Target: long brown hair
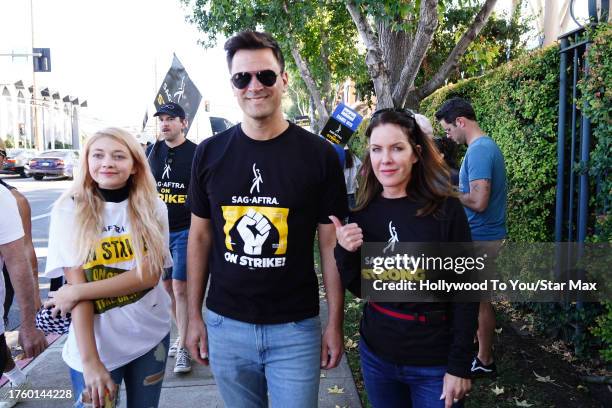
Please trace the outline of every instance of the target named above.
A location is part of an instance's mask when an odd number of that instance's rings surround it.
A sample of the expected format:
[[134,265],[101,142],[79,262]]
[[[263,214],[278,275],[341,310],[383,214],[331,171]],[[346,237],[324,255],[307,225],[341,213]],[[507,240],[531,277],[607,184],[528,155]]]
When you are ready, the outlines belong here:
[[[417,216],[424,216],[436,213],[436,212],[448,197],[454,196],[450,178],[450,171],[431,139],[424,134],[416,122],[413,115],[409,112],[393,109],[374,114],[367,129],[365,134],[369,142],[373,129],[381,125],[390,124],[398,126],[406,136],[418,160],[413,166],[410,179],[405,190],[411,199],[423,205],[417,212]],[[367,150],[362,168],[364,169],[359,184],[361,186],[357,194],[355,211],[359,211],[367,207],[373,199],[382,193],[383,187],[375,175],[372,166],[369,150]]]
[[75,221],[76,231],[72,232],[76,238],[76,252],[80,261],[84,263],[100,238],[100,233],[103,226],[103,217],[104,203],[100,194],[97,190],[97,184],[89,173],[88,157],[93,143],[102,138],[110,138],[126,146],[132,157],[135,173],[131,175],[128,181],[130,187],[128,203],[128,214],[134,246],[136,264],[139,275],[143,278],[143,265],[146,255],[149,273],[160,276],[163,270],[165,246],[161,216],[156,205],[158,198],[155,181],[151,173],[148,162],[141,147],[133,135],[122,129],[116,128],[107,128],[97,132],[88,139],[82,151],[79,170],[75,175],[75,179],[72,185],[58,200],[56,206],[66,200],[73,200],[75,208]]

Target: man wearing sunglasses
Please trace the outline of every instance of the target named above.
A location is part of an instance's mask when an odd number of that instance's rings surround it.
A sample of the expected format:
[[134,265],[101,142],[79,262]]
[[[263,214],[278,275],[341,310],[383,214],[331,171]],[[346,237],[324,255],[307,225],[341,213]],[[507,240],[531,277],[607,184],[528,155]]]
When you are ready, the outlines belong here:
[[147,149],[147,156],[154,176],[156,180],[158,193],[167,206],[170,231],[170,250],[173,260],[173,267],[167,270],[163,278],[164,285],[172,300],[173,315],[178,331],[178,337],[169,349],[169,357],[176,357],[174,373],[186,373],[191,371],[191,358],[184,344],[187,327],[186,265],[187,247],[187,241],[191,218],[189,210],[185,205],[191,174],[191,167],[196,147],[196,144],[186,138],[184,132],[188,124],[183,108],[177,103],[170,102],[160,106],[154,116],[158,117],[162,139]]
[[[208,360],[226,406],[273,407],[317,407],[320,368],[329,369],[338,365],[342,352],[342,323],[343,293],[333,254],[335,231],[327,216],[345,217],[347,213],[346,190],[342,171],[335,151],[326,141],[285,120],[281,107],[281,99],[289,84],[282,53],[276,41],[268,33],[242,32],[227,41],[225,45],[233,92],[243,112],[243,122],[201,143],[195,154],[189,197],[192,218],[188,247],[188,287],[189,321],[187,344],[194,358],[205,365]],[[321,256],[321,267],[328,300],[328,323],[321,338],[318,286],[313,257],[313,240],[317,231]],[[200,311],[210,274],[205,323]]]

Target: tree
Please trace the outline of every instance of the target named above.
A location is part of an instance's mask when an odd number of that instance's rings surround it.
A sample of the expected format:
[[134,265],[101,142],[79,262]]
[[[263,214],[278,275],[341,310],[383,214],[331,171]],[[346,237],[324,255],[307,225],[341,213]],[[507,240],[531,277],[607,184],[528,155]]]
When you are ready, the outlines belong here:
[[193,12],[189,18],[208,38],[202,45],[209,46],[214,45],[218,35],[230,36],[242,30],[255,29],[268,31],[277,39],[286,57],[287,69],[290,73],[297,72],[308,92],[309,98],[316,112],[316,121],[312,123],[315,131],[322,129],[336,100],[337,84],[352,76],[359,70],[365,71],[365,65],[362,58],[355,50],[354,46],[357,32],[342,2],[334,1],[323,2],[314,0],[299,1],[295,0],[240,0],[236,1],[224,0],[181,0],[184,3],[192,7]]
[[[218,34],[229,36],[246,29],[268,30],[278,40],[287,58],[287,70],[298,74],[302,81],[293,81],[293,85],[307,89],[308,101],[301,99],[300,105],[310,104],[312,113],[317,112],[313,127],[317,131],[323,127],[336,100],[340,86],[345,79],[352,78],[362,95],[373,89],[379,108],[394,107],[418,108],[420,101],[450,80],[456,80],[463,73],[471,77],[506,60],[506,52],[520,49],[519,36],[527,30],[526,25],[519,24],[516,13],[509,23],[501,19],[489,19],[497,0],[239,0],[180,0],[193,7],[190,21],[208,36],[205,45],[215,44]],[[360,50],[358,37],[361,37],[366,50]],[[304,94],[296,91],[294,98]]]
[[[358,29],[360,35],[366,46],[366,64],[374,85],[378,108],[399,107],[408,107],[417,108],[421,100],[432,93],[441,86],[453,71],[472,42],[485,25],[495,5],[498,0],[486,0],[470,25],[463,33],[436,72],[419,87],[415,87],[415,81],[430,46],[439,23],[439,12],[445,10],[447,6],[458,2],[447,1],[440,4],[435,0],[410,1],[406,0],[395,1],[363,0],[346,0],[346,6]],[[459,1],[459,6],[472,2]]]
[[[514,0],[516,3],[509,16],[492,14],[489,18],[485,26],[463,55],[455,69],[449,74],[448,81],[455,82],[461,79],[483,74],[487,70],[494,68],[525,53],[527,39],[526,35],[530,30],[530,24],[532,17],[521,18],[521,0]],[[415,86],[419,87],[427,80],[433,76],[443,63],[453,48],[460,35],[467,29],[480,9],[480,5],[474,5],[457,8],[448,8],[442,15],[431,45],[415,81]]]

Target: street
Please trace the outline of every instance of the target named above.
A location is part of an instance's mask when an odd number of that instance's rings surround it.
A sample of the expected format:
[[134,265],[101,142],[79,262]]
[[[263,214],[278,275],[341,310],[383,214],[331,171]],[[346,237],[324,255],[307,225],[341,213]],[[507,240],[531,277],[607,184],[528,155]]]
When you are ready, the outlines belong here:
[[[60,178],[46,178],[41,181],[36,181],[31,178],[21,178],[17,176],[7,175],[0,175],[3,180],[12,186],[16,187],[29,201],[32,211],[31,215],[32,219],[32,231],[33,241],[38,260],[38,266],[40,293],[41,299],[45,300],[49,285],[49,279],[43,277],[46,261],[48,242],[48,233],[51,207],[56,199],[68,188],[72,181]],[[20,317],[18,304],[15,298],[9,314],[9,319],[7,330],[14,330],[20,323]]]

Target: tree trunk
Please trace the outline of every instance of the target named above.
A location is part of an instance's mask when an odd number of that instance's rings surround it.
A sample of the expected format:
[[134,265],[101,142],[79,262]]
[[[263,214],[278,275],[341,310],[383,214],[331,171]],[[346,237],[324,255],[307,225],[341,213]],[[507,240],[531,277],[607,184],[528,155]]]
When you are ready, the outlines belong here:
[[319,128],[316,119],[315,110],[316,110],[312,95],[309,95],[309,102],[310,108],[309,112],[311,127],[312,132],[316,134],[319,134],[322,129],[323,128]]
[[331,68],[329,64],[329,55],[327,47],[327,36],[325,32],[322,32],[322,39],[321,43],[320,52],[321,60],[325,68],[324,72],[322,75],[322,87],[323,103],[328,113],[333,109],[333,105],[335,94],[332,94],[331,73]]
[[432,41],[438,23],[437,4],[436,0],[421,0],[419,16],[419,23],[407,57],[403,64],[390,67],[390,69],[400,71],[399,80],[394,83],[393,96],[394,106],[400,107],[404,107],[409,91],[413,88],[415,79],[418,73],[423,60]]
[[[303,80],[310,95],[311,106],[315,108],[310,110],[312,115],[311,120],[312,128],[316,133],[323,128],[329,117],[329,113],[324,104],[323,100],[323,96],[318,88],[307,62],[302,57],[299,51],[297,42],[295,38],[292,34],[292,30],[291,25],[288,26],[287,38],[290,44],[291,49],[291,53],[300,72],[301,77]],[[290,15],[287,2],[282,2],[284,11],[290,20]],[[315,110],[317,119],[315,124]]]
[[388,68],[390,81],[393,84],[399,83],[401,69],[406,63],[411,46],[412,38],[409,34],[404,31],[394,31],[387,22],[382,21],[377,24],[379,37],[380,46],[383,52],[384,60]]
[[[293,57],[300,72],[302,78],[312,98],[312,101],[317,114],[317,123],[318,129],[322,129],[322,128],[329,118],[329,114],[324,105],[322,99],[322,95],[317,87],[313,77],[307,64],[301,56],[294,43],[291,52]],[[313,124],[313,130],[314,128],[314,122]]]
[[346,6],[352,18],[355,23],[367,50],[366,55],[366,65],[371,78],[373,82],[377,100],[377,109],[394,107],[393,103],[390,78],[385,63],[383,53],[379,45],[378,38],[370,26],[366,18],[363,14],[354,0],[346,0]]

